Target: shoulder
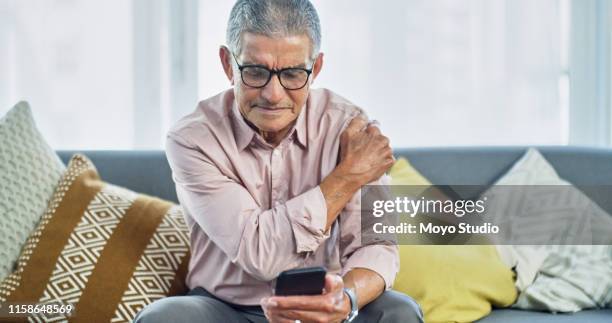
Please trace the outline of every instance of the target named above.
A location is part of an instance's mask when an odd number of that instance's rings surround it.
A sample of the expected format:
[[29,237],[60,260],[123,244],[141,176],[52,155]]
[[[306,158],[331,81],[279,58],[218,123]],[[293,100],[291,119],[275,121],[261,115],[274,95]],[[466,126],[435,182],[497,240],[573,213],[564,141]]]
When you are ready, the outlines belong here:
[[308,104],[310,124],[319,128],[323,126],[331,131],[338,132],[342,131],[354,117],[361,115],[367,119],[367,114],[363,109],[340,95],[328,89],[322,88],[312,89],[309,98]]
[[195,146],[206,145],[207,141],[212,140],[216,132],[224,132],[231,128],[230,116],[229,116],[234,100],[233,91],[230,89],[199,102],[195,110],[189,114],[183,117],[171,126],[167,134],[167,138],[182,142],[184,145]]
[[353,117],[359,114],[365,115],[365,111],[361,108],[342,96],[326,88],[319,88],[315,89],[312,89],[310,95],[309,100],[313,109],[323,114],[330,114],[336,116],[346,116]]

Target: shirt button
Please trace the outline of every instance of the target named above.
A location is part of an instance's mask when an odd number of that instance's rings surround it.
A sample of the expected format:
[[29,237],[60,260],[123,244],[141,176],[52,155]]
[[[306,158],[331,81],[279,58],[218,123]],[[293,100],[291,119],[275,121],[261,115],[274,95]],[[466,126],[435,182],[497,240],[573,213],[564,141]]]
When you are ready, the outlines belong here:
[[274,150],[274,152],[273,152],[275,156],[279,156],[280,155],[280,151],[278,150]]

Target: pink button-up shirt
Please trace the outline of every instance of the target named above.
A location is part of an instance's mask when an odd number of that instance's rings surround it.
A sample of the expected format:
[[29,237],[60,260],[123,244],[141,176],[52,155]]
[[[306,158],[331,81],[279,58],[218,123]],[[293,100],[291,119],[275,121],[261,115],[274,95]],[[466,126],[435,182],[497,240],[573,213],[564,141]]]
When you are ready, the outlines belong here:
[[[173,126],[167,135],[166,152],[172,171],[178,197],[190,230],[191,256],[186,284],[189,288],[202,287],[223,300],[240,305],[258,305],[261,298],[272,295],[274,280],[281,271],[298,267],[323,266],[333,273],[344,274],[353,268],[367,268],[379,273],[389,289],[400,266],[396,245],[361,245],[360,193],[355,194],[330,230],[324,232],[327,215],[326,202],[318,184],[338,165],[339,136],[352,118],[363,111],[327,89],[312,89],[306,104],[288,135],[276,148],[267,144],[260,135],[248,126],[238,110],[232,89],[200,102],[194,112],[184,117]],[[386,176],[378,181],[386,182]]]

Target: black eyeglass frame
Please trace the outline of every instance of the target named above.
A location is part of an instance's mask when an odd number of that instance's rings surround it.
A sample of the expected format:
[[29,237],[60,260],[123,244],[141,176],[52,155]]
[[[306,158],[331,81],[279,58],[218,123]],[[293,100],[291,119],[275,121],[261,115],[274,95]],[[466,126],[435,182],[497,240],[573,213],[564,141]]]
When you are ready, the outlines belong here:
[[[309,78],[314,68],[309,69],[297,67],[293,67],[285,68],[278,70],[274,70],[270,69],[265,66],[257,64],[249,64],[241,65],[238,61],[233,52],[232,51],[232,55],[236,63],[241,74],[241,79],[244,84],[252,88],[262,88],[266,86],[270,81],[273,75],[277,74],[276,75],[282,87],[288,90],[299,90],[305,87],[308,83]],[[249,67],[253,67],[260,68],[264,69],[268,71],[268,78],[264,84],[260,86],[253,86],[249,84],[245,81],[242,73],[243,69]],[[284,85],[280,76],[281,73],[288,70],[298,70],[306,72],[307,74],[306,80],[302,86],[297,88],[289,88]],[[313,68],[315,63],[313,61]]]

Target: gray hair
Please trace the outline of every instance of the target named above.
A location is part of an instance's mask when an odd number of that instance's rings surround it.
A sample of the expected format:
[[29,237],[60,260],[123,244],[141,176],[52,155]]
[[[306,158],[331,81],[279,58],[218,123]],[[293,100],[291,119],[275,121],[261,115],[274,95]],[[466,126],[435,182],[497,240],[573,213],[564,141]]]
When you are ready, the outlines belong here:
[[248,32],[272,37],[287,36],[292,36],[305,34],[311,39],[311,58],[313,58],[319,53],[321,40],[320,22],[316,10],[309,0],[238,0],[232,8],[228,22],[226,37],[227,44],[232,52],[239,54],[241,50],[243,33]]

